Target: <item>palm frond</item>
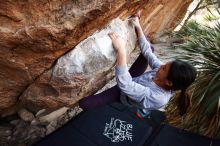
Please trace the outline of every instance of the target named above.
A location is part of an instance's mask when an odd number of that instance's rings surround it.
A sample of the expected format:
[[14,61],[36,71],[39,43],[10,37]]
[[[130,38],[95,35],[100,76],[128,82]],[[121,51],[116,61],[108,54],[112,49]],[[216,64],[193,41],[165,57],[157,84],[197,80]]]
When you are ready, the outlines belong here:
[[[199,133],[207,136],[216,138],[220,138],[220,22],[215,22],[214,21],[215,25],[209,26],[201,25],[194,21],[191,21],[186,25],[178,32],[174,34],[178,37],[186,41],[182,44],[175,44],[173,48],[178,48],[182,50],[177,57],[177,59],[184,60],[193,64],[197,68],[198,74],[196,81],[192,85],[189,89],[192,95],[191,98],[192,105],[189,109],[188,113],[182,117],[174,118],[177,114],[176,109],[177,111],[175,100],[171,100],[167,108],[168,121],[175,126],[184,128],[184,129]],[[212,14],[210,14],[211,19]],[[218,17],[219,19],[220,12]]]

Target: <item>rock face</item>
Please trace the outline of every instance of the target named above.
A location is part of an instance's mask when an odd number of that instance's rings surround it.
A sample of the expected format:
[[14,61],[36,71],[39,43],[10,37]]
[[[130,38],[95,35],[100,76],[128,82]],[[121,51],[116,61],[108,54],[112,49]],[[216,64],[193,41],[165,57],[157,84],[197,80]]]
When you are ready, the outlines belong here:
[[[191,0],[135,0],[131,1],[117,0],[56,0],[52,1],[36,0],[29,1],[9,0],[5,0],[0,3],[0,89],[0,113],[3,117],[8,114],[14,113],[16,109],[25,106],[31,110],[36,111],[42,108],[57,108],[64,105],[72,105],[79,99],[94,92],[103,85],[108,80],[112,77],[112,69],[115,60],[110,57],[112,52],[101,52],[108,55],[106,56],[100,55],[100,62],[93,63],[93,57],[97,54],[88,49],[84,51],[84,58],[81,53],[77,53],[78,48],[74,47],[80,42],[102,28],[114,18],[118,16],[122,19],[134,13],[138,9],[142,9],[142,16],[141,20],[144,30],[152,36],[157,32],[174,28],[177,24],[177,20],[182,18]],[[65,68],[68,74],[59,75],[60,68],[65,64],[66,65],[65,61],[72,59],[75,61],[68,64]],[[94,64],[91,66],[83,67],[82,61]],[[108,63],[105,68],[102,68],[103,63]],[[92,43],[92,37],[86,42]],[[66,59],[60,58],[64,53]],[[75,71],[70,70],[72,64]],[[67,54],[66,53],[74,48],[75,49]],[[72,72],[74,76],[69,76]],[[104,43],[101,40],[100,44]],[[111,59],[107,59],[109,56]],[[90,59],[82,60],[86,58]]]
[[57,62],[52,69],[46,72],[27,89],[20,98],[22,101],[28,108],[36,111],[42,108],[56,108],[60,106],[67,105],[71,106],[75,103],[80,99],[88,95],[97,90],[104,85],[105,81],[111,79],[113,76],[113,67],[116,60],[116,55],[112,45],[112,41],[108,35],[109,32],[116,32],[122,36],[126,41],[127,54],[130,54],[135,47],[136,41],[137,40],[134,29],[128,21],[124,21],[124,22],[119,19],[114,19],[109,25],[102,30],[95,33],[91,36],[81,42],[68,53],[65,55],[59,58]]

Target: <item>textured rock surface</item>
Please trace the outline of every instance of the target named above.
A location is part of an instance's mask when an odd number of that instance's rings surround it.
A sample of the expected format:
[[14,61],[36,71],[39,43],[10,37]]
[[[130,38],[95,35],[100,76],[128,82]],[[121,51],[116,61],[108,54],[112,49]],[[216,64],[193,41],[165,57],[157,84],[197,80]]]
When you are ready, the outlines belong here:
[[23,121],[28,122],[32,121],[34,119],[34,115],[30,112],[25,109],[24,110],[23,108],[19,110],[18,113],[20,117]]
[[[35,115],[36,118],[35,118],[30,122],[25,121],[21,119],[17,116],[14,116],[7,119],[1,120],[0,131],[0,145],[3,146],[29,146],[31,145],[40,139],[44,137],[60,127],[75,116],[79,114],[82,110],[79,107],[69,108],[66,110],[67,108],[64,107],[56,111],[51,112],[49,111],[42,111],[43,113],[42,114],[44,115]],[[45,119],[42,122],[41,119]]]
[[[113,31],[119,34],[126,40],[126,44],[127,54],[130,54],[135,47],[136,41],[137,39],[133,28],[128,21],[124,21],[124,22],[119,19],[115,19],[107,26],[102,30],[95,33],[91,36],[81,42],[71,51],[59,59],[53,68],[44,74],[33,84],[25,91],[21,97],[21,99],[26,105],[30,109],[34,110],[38,110],[42,108],[56,108],[60,106],[67,105],[72,105],[82,98],[86,96],[92,92],[97,91],[100,87],[104,85],[105,81],[111,79],[113,76],[113,67],[116,60],[116,55],[112,46],[112,42],[108,35],[108,33]],[[37,104],[38,107],[34,108]]]
[[69,108],[65,107],[63,107],[59,109],[55,111],[54,111],[48,115],[40,117],[39,120],[41,123],[47,125],[49,123],[50,123],[55,120],[62,115],[64,115]]
[[[33,93],[38,93],[38,100],[33,100],[31,108],[38,109],[43,107],[50,108],[55,108],[67,104],[73,104],[75,101],[70,100],[68,95],[60,94],[65,92],[61,88],[59,92],[54,90],[54,86],[49,82],[52,72],[51,68],[57,59],[70,50],[80,42],[118,16],[123,18],[134,13],[137,9],[142,8],[143,10],[141,21],[145,30],[152,36],[154,33],[175,27],[178,18],[180,18],[184,15],[191,0],[136,0],[132,1],[116,0],[56,0],[52,1],[36,0],[29,1],[5,0],[0,3],[0,77],[0,115],[12,114],[20,106],[19,102],[19,97],[26,91],[32,87]],[[111,77],[107,76],[105,71],[93,77],[101,78],[100,87]],[[81,84],[76,84],[81,81],[81,77],[73,79],[75,86],[83,87],[85,82]],[[79,92],[75,92],[85,95],[96,91],[94,84],[93,88],[89,88],[85,93]],[[27,97],[22,99],[34,98],[37,95],[30,95],[34,97]],[[43,83],[36,86],[32,86],[37,83]],[[26,106],[27,100],[22,100]],[[45,86],[48,90],[42,90]]]

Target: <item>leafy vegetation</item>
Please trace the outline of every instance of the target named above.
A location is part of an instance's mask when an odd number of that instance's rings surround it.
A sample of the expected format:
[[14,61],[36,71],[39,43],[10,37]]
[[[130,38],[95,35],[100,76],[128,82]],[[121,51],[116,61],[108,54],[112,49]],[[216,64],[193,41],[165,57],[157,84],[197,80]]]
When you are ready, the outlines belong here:
[[[185,41],[181,44],[177,44],[174,46],[181,49],[185,52],[179,52],[178,58],[190,62],[196,66],[198,73],[197,79],[192,86],[188,89],[191,94],[191,105],[187,113],[183,117],[178,116],[176,104],[176,100],[177,99],[173,98],[167,107],[167,114],[168,122],[173,125],[191,131],[214,138],[220,138],[220,22],[216,21],[214,25],[210,26],[203,25],[198,23],[194,21],[190,21],[178,32],[174,34]],[[211,14],[209,18],[214,18]],[[220,12],[219,15],[216,17],[220,17]]]

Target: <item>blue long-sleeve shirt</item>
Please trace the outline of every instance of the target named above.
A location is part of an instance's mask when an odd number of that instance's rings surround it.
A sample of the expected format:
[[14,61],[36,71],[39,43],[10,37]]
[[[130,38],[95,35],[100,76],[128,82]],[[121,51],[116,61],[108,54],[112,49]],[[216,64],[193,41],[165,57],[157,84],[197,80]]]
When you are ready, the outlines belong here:
[[150,48],[150,44],[146,39],[144,36],[139,38],[139,43],[141,51],[141,52],[146,59],[147,59],[150,66],[152,70],[144,73],[140,76],[138,77],[132,78],[129,72],[128,73],[128,69],[127,65],[121,66],[116,66],[116,80],[118,85],[122,92],[122,94],[126,94],[129,99],[122,99],[122,102],[127,102],[124,104],[128,104],[140,107],[144,109],[159,109],[163,107],[166,105],[172,95],[172,91],[169,91],[165,90],[154,83],[153,78],[155,77],[156,73],[156,72],[162,63],[154,54]]

